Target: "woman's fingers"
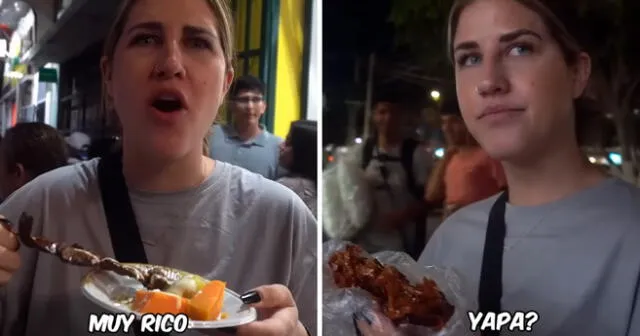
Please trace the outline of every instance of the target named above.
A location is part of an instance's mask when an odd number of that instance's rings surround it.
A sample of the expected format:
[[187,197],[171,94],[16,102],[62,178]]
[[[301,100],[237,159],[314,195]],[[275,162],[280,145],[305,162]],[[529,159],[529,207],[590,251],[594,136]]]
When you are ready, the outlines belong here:
[[252,335],[261,336],[285,336],[298,335],[295,333],[298,329],[298,313],[296,307],[287,307],[276,311],[272,316],[264,320],[258,321],[238,327],[236,331],[236,335],[243,336],[248,336]]
[[287,287],[279,284],[260,286],[259,287],[241,296],[244,303],[258,309],[266,319],[241,326],[237,328],[236,334],[241,336],[245,335],[268,336],[283,336],[296,335],[301,328],[298,324],[298,312],[296,304],[290,291]]
[[8,250],[13,251],[17,251],[19,246],[18,240],[17,237],[6,229],[4,227],[0,226],[0,245]]
[[400,335],[400,333],[389,319],[382,315],[369,310],[363,310],[353,314],[354,326],[356,329],[356,335],[361,336],[389,336]]
[[245,304],[261,309],[268,308],[278,308],[295,307],[295,302],[289,289],[285,286],[278,284],[268,285],[259,287],[241,296],[241,298]]

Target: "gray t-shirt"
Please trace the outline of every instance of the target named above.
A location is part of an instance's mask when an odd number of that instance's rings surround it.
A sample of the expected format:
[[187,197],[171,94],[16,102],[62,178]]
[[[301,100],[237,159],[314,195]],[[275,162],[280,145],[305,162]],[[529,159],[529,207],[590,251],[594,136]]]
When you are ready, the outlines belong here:
[[[289,287],[297,301],[301,321],[312,330],[316,330],[317,294],[317,255],[316,242],[317,232],[315,219],[300,198],[284,186],[241,168],[218,161],[212,175],[198,187],[178,192],[162,194],[130,191],[130,196],[148,258],[150,263],[178,268],[214,279],[225,280],[230,289],[242,293],[260,285],[280,283]],[[16,192],[0,206],[0,213],[16,223],[23,210],[35,218],[33,235],[40,235],[59,242],[76,243],[103,256],[114,256],[100,194],[97,176],[98,158],[75,165],[61,168],[43,175]],[[5,289],[0,313],[3,336],[87,335],[88,314],[104,312],[82,295],[79,281],[89,269],[63,264],[53,257],[22,247],[22,267]]]
[[[541,316],[530,335],[541,336],[635,336],[640,335],[640,306],[636,297],[640,272],[640,190],[619,180],[610,179],[559,201],[532,207],[506,205],[507,236],[505,242],[503,269],[503,309],[507,311],[537,311]],[[497,197],[495,196],[461,209],[446,220],[434,234],[419,260],[422,264],[454,268],[466,282],[468,293],[473,299],[477,297],[488,214]],[[519,333],[503,331],[502,335],[515,335]]]

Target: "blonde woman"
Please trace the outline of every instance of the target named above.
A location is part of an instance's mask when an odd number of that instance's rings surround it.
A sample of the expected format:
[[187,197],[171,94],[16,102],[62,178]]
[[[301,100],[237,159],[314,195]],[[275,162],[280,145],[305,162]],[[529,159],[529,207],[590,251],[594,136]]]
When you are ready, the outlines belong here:
[[[101,64],[106,98],[122,129],[122,153],[63,168],[41,176],[14,194],[0,208],[0,212],[15,223],[23,211],[33,216],[35,221],[34,233],[58,241],[77,243],[102,255],[169,266],[226,281],[231,289],[245,293],[245,302],[259,308],[261,320],[238,328],[239,335],[307,335],[306,327],[315,335],[316,306],[316,224],[313,216],[299,197],[283,186],[240,168],[210,159],[203,153],[204,141],[233,78],[231,16],[225,0],[126,0],[107,39]],[[5,289],[2,308],[2,336],[87,335],[88,314],[98,312],[97,307],[81,296],[80,280],[86,269],[63,265],[55,259],[26,248],[17,249],[16,238],[0,230],[0,280]],[[120,181],[124,191],[115,197],[104,190],[117,190]],[[122,217],[127,207],[131,216]]]
[[[577,141],[575,103],[581,96],[589,80],[591,69],[590,57],[562,22],[572,22],[570,15],[577,12],[574,2],[548,0],[461,0],[454,3],[449,22],[449,48],[454,66],[457,94],[463,118],[469,131],[488,154],[502,163],[509,191],[462,208],[449,217],[434,234],[419,260],[422,264],[450,267],[458,271],[468,282],[471,295],[478,298],[480,312],[534,311],[540,314],[531,333],[540,336],[563,335],[599,336],[604,335],[640,335],[640,302],[638,298],[640,266],[640,192],[636,187],[606,175],[585,160]],[[482,335],[496,335],[500,333],[487,331]],[[520,333],[503,331],[502,335]]]

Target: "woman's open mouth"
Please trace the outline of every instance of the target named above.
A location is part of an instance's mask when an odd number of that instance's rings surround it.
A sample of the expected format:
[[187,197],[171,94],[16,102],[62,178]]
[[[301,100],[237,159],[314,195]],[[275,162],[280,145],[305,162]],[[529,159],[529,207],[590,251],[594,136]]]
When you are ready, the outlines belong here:
[[166,113],[177,112],[184,108],[182,101],[177,97],[166,96],[162,96],[153,100],[151,106],[158,110],[158,111]]

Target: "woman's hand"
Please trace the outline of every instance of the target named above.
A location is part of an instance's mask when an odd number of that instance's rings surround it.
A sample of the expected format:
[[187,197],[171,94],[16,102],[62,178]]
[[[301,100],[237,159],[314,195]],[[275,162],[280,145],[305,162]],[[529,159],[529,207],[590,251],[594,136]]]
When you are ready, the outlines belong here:
[[353,321],[357,336],[421,336],[425,334],[424,329],[416,328],[415,326],[405,325],[398,327],[393,324],[390,319],[380,312],[369,309],[366,309],[354,314],[353,317]]
[[357,336],[400,336],[404,335],[401,331],[397,329],[387,317],[380,313],[375,312],[371,310],[364,310],[357,313],[353,314],[353,321]]
[[307,332],[304,327],[299,321],[298,316],[298,309],[291,293],[289,289],[282,285],[277,284],[258,287],[253,291],[247,293],[242,296],[243,301],[247,304],[256,308],[262,320],[238,327],[236,331],[236,335],[243,336],[249,335],[260,336],[308,336]]

